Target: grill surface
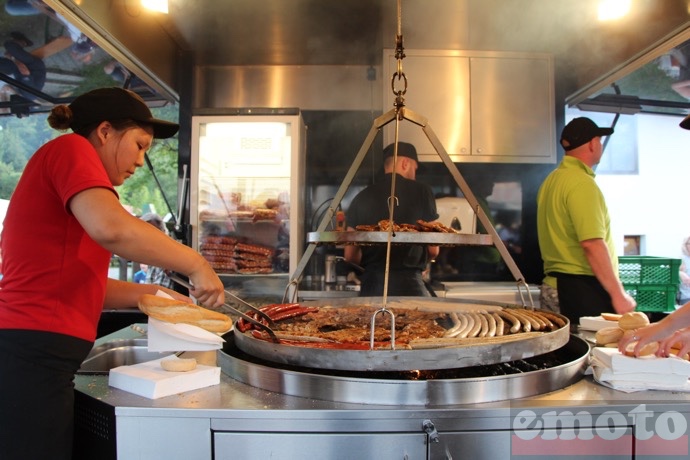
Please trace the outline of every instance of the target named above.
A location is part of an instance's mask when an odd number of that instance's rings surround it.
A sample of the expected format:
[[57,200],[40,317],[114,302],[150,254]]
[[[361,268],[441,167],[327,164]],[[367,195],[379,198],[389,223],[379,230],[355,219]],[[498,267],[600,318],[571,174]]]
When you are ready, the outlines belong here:
[[307,398],[350,403],[395,405],[438,405],[469,404],[527,397],[556,390],[577,382],[583,375],[587,365],[590,348],[585,341],[572,335],[566,345],[554,351],[538,356],[509,362],[460,368],[423,371],[346,371],[310,368],[271,362],[246,354],[237,347],[232,334],[228,334],[223,350],[219,352],[219,364],[225,374],[243,383],[270,391]]

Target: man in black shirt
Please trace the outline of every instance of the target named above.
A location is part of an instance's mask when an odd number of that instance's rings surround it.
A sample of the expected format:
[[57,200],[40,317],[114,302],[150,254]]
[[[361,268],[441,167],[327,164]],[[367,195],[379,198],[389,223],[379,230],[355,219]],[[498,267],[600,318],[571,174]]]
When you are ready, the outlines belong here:
[[[420,219],[428,222],[436,220],[438,216],[434,196],[430,187],[415,181],[418,164],[417,151],[411,143],[398,142],[397,163],[393,157],[395,144],[391,144],[384,149],[384,177],[360,192],[353,200],[345,214],[349,230],[354,230],[357,225],[376,225],[379,221],[390,219],[389,202],[393,172],[396,173],[394,194],[396,198],[393,219],[396,224],[415,224]],[[389,271],[388,294],[396,296],[429,296],[421,275],[426,268],[429,261],[438,255],[439,247],[408,244],[392,246],[391,250]],[[379,296],[383,294],[386,263],[386,245],[373,245],[369,246],[345,246],[344,256],[346,260],[363,267],[365,271],[361,277],[360,296]]]

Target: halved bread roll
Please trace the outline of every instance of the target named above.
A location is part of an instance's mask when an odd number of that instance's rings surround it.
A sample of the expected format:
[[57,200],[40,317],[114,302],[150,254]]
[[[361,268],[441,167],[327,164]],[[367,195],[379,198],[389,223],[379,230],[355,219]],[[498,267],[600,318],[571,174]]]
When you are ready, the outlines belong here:
[[195,358],[173,358],[171,359],[164,359],[160,361],[160,365],[164,370],[172,372],[186,372],[194,370],[197,366],[197,362]]
[[601,316],[604,320],[611,321],[619,321],[622,316],[621,314],[609,313],[602,313]]
[[192,304],[174,299],[170,299],[160,296],[145,294],[140,297],[138,304],[139,309],[150,317],[163,321],[173,323],[183,323],[193,325],[204,329],[211,332],[224,332],[229,331],[232,325],[232,321],[227,315]]

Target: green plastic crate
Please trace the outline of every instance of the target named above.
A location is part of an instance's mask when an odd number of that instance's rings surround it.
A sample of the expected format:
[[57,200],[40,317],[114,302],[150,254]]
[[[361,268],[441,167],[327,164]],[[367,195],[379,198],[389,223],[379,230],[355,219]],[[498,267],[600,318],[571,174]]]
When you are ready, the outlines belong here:
[[679,271],[681,263],[681,259],[676,259],[646,256],[623,256],[618,258],[619,264],[619,275],[620,279],[623,284],[653,284],[658,285],[662,284],[675,285],[680,283]]
[[649,312],[670,312],[675,310],[676,302],[676,295],[678,291],[678,284],[662,284],[658,285],[648,284],[623,284],[625,291],[635,299],[637,303],[636,311]]

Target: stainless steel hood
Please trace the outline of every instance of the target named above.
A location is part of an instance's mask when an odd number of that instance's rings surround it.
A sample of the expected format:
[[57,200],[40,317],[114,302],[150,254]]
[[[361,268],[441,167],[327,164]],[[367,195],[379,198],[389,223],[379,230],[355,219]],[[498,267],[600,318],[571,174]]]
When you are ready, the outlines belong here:
[[[287,70],[307,66],[377,67],[381,64],[383,49],[393,47],[397,23],[396,1],[390,0],[237,0],[229,1],[207,0],[170,0],[170,14],[166,16],[148,14],[135,0],[96,1],[46,0],[78,22],[103,46],[119,53],[139,73],[159,79],[161,89],[178,94],[185,88],[180,73],[194,68],[197,73],[232,67],[286,66]],[[632,0],[630,12],[623,21],[607,23],[596,21],[598,0],[402,0],[402,29],[406,47],[417,49],[457,49],[551,53],[555,57],[557,96],[561,100],[606,75],[688,22],[687,2],[683,0]],[[180,57],[188,60],[180,68]],[[335,81],[331,92],[339,91]]]

